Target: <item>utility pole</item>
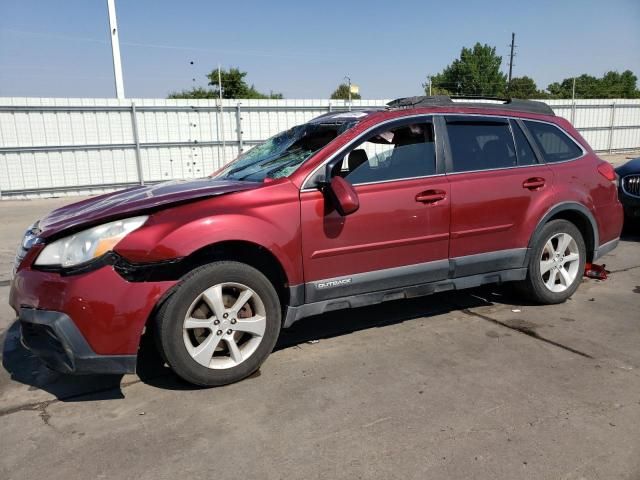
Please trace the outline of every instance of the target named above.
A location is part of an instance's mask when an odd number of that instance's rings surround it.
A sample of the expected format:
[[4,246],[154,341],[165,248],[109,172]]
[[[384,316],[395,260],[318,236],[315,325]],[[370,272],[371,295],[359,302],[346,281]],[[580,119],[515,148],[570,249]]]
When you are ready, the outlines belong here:
[[512,38],[510,46],[510,57],[509,66],[508,81],[507,90],[510,91],[512,78],[513,60],[514,56],[515,40],[515,33],[512,32]]
[[576,83],[576,79],[577,78],[573,77],[572,88],[572,100],[575,104],[575,93]]
[[119,35],[117,25],[115,4],[115,0],[107,0],[109,23],[111,43],[114,74],[115,81],[116,99],[125,99],[122,69],[119,42]]
[[429,89],[429,96],[432,96],[432,77],[433,76],[429,75],[427,77]]

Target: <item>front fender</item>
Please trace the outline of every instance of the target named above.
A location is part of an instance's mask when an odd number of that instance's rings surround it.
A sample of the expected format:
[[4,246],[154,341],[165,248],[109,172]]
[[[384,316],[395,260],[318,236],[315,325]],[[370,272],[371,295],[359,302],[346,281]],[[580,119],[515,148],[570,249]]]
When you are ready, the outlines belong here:
[[183,205],[158,212],[152,216],[144,227],[133,232],[117,245],[116,252],[132,262],[147,263],[186,257],[205,247],[227,241],[243,241],[255,244],[269,250],[280,262],[291,284],[301,283],[303,278],[301,256],[300,210],[298,189],[288,181],[257,189]]

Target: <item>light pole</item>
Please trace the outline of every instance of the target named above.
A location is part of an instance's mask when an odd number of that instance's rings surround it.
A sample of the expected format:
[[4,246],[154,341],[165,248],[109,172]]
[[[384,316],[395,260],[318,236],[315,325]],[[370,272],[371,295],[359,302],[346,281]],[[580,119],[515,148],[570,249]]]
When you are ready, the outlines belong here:
[[125,99],[122,69],[119,42],[119,34],[117,26],[115,3],[115,0],[107,0],[109,23],[112,52],[113,64],[115,81],[116,99]]
[[347,80],[348,92],[348,99],[349,105],[348,110],[351,111],[351,105],[352,101],[351,92],[351,80],[349,76],[345,76],[344,79]]
[[221,75],[221,66],[222,65],[218,64],[218,73],[219,91],[220,113],[220,126],[222,146],[223,163],[226,158],[226,147],[224,127],[224,118],[223,99],[223,95],[222,88],[223,90]]

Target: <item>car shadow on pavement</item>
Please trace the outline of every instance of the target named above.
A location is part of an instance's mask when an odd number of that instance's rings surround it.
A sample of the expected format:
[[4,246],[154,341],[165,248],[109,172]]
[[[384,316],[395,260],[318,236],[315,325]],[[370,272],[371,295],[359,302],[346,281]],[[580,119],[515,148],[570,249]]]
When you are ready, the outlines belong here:
[[76,376],[60,374],[51,370],[21,345],[20,338],[20,325],[16,320],[5,333],[2,354],[2,365],[10,375],[12,380],[29,386],[29,390],[43,390],[55,396],[58,400],[69,401],[101,400],[125,398],[120,388],[123,375],[88,375]]
[[280,333],[280,337],[274,351],[290,348],[306,343],[341,336],[368,329],[385,327],[421,318],[426,318],[447,313],[458,308],[458,303],[464,304],[467,309],[487,304],[482,300],[471,295],[472,289],[464,292],[451,292],[404,300],[397,300],[365,307],[329,312],[324,314],[302,319]]
[[[274,351],[297,347],[303,344],[337,337],[372,328],[381,328],[421,318],[425,319],[457,310],[465,310],[497,304],[512,306],[533,306],[510,286],[490,285],[461,291],[450,291],[423,297],[388,302],[370,306],[331,312],[303,319],[281,333]],[[69,402],[89,401],[124,398],[123,388],[141,382],[154,387],[167,390],[197,390],[201,388],[187,383],[175,375],[168,367],[156,349],[151,332],[143,336],[138,356],[137,376],[107,375],[87,375],[77,376],[60,374],[50,370],[38,359],[29,353],[20,343],[19,325],[17,321],[8,329],[4,343],[2,362],[4,367],[10,374],[12,380],[28,385],[33,390],[42,389],[53,395],[60,401]],[[260,375],[259,370],[254,376]]]

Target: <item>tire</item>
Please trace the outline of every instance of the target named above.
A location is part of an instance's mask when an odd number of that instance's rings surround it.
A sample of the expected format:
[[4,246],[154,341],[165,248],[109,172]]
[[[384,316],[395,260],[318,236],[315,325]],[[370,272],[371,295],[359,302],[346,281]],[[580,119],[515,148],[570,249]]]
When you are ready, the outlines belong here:
[[[557,304],[566,301],[577,289],[582,279],[586,261],[586,249],[584,239],[578,228],[571,222],[559,219],[548,222],[535,237],[529,258],[527,277],[520,285],[520,290],[525,292],[533,301],[542,304]],[[565,250],[561,251],[563,245],[559,241],[566,241],[568,235],[573,242],[569,241]],[[565,259],[574,259],[577,253],[578,259],[570,261]]]
[[176,289],[157,312],[155,319],[155,331],[161,352],[167,363],[176,374],[186,381],[199,386],[219,386],[240,381],[256,371],[272,351],[278,338],[281,325],[281,309],[278,296],[271,282],[259,271],[245,264],[231,261],[220,261],[200,267],[186,275]]

